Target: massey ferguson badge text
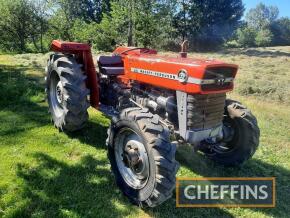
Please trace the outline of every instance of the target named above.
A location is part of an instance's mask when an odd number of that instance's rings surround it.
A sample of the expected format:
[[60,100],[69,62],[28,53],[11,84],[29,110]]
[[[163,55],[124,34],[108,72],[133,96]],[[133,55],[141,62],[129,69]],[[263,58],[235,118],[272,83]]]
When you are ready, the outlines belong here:
[[203,199],[224,199],[226,195],[228,197],[231,199],[259,199],[263,200],[268,198],[267,186],[265,185],[258,186],[258,185],[253,186],[245,185],[192,185],[188,185],[184,190],[184,195],[188,200]]

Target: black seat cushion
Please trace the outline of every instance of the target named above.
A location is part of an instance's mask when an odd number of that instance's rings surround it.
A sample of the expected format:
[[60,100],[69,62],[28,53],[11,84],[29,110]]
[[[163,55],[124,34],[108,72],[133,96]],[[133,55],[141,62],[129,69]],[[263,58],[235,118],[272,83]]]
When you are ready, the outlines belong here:
[[98,64],[101,66],[123,66],[123,62],[121,57],[119,56],[99,56],[98,59]]
[[112,76],[123,75],[124,73],[124,66],[122,58],[119,56],[99,56],[98,59],[98,65],[101,73],[107,75]]
[[124,73],[124,68],[122,67],[100,67],[100,69],[101,73],[106,75],[111,76],[123,75]]

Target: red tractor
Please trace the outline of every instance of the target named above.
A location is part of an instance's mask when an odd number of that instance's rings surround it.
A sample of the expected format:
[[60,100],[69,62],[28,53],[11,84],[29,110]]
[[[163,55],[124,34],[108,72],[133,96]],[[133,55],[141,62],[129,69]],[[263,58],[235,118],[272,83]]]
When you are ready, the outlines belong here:
[[97,60],[98,73],[95,69],[90,46],[86,44],[67,42],[53,41],[52,49],[55,53],[50,56],[46,70],[46,88],[50,112],[55,126],[62,131],[75,131],[83,128],[88,118],[87,110],[89,106],[99,109],[112,116],[112,121],[108,131],[108,137],[106,142],[108,147],[108,155],[117,184],[124,194],[134,203],[140,206],[154,207],[171,197],[172,191],[175,187],[175,177],[180,164],[175,160],[176,144],[171,142],[185,143],[193,145],[195,149],[201,151],[209,158],[223,165],[228,166],[240,165],[253,156],[259,144],[259,130],[256,119],[250,111],[240,103],[226,98],[226,93],[233,89],[233,82],[238,69],[236,65],[228,64],[215,60],[204,60],[188,58],[184,50],[177,58],[158,55],[157,51],[147,48],[125,47],[119,47],[109,56],[99,56]]

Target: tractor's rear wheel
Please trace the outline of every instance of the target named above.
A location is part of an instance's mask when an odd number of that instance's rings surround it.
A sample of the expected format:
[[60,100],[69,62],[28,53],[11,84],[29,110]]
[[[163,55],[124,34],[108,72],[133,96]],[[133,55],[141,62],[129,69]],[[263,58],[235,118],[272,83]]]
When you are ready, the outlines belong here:
[[259,144],[259,140],[260,132],[255,116],[251,112],[251,111],[244,106],[239,102],[232,100],[226,100],[226,104],[224,117],[223,124],[223,133],[224,137],[221,141],[215,142],[203,142],[201,150],[211,159],[216,162],[226,166],[235,166],[243,164],[246,161],[251,158],[257,149]]
[[117,184],[124,194],[136,205],[154,207],[160,204],[172,196],[172,192],[175,186],[175,176],[179,165],[175,160],[175,156],[176,146],[170,143],[168,129],[160,124],[158,116],[150,113],[147,109],[133,108],[127,108],[122,111],[118,117],[113,119],[110,127],[108,131],[108,137],[107,141],[108,149],[108,156],[111,163],[111,167],[116,179]]
[[46,90],[49,107],[49,112],[51,113],[52,119],[56,128],[63,131],[75,131],[83,128],[88,118],[88,114],[87,110],[89,106],[87,98],[89,91],[86,87],[86,82],[85,84],[86,77],[80,66],[76,61],[73,56],[66,55],[62,54],[52,54],[48,60],[48,64],[46,70]]

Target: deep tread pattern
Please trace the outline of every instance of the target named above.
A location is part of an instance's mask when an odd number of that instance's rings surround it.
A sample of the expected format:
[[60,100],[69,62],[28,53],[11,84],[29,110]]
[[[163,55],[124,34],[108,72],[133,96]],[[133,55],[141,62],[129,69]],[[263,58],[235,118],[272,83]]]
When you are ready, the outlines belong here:
[[208,157],[216,162],[226,166],[237,166],[241,165],[253,156],[259,145],[259,141],[260,131],[258,125],[257,120],[250,110],[243,105],[239,102],[233,100],[227,99],[226,101],[225,114],[228,118],[233,120],[236,124],[236,128],[238,128],[234,130],[239,132],[238,138],[235,142],[235,149],[227,154],[223,154],[208,152],[204,152]]
[[116,132],[115,126],[120,122],[125,120],[136,123],[144,138],[147,144],[148,154],[152,154],[155,168],[155,175],[149,175],[154,177],[154,187],[149,194],[149,198],[141,200],[133,197],[122,190],[129,198],[134,203],[142,207],[154,207],[164,202],[172,196],[172,192],[175,187],[175,176],[179,168],[179,164],[175,159],[175,155],[176,149],[175,145],[170,142],[169,133],[168,129],[159,123],[159,116],[151,114],[148,109],[132,108],[127,108],[121,112],[118,118],[113,119],[111,126],[108,131],[107,145],[109,146],[109,150],[108,155],[112,165],[112,169],[118,182],[118,179],[117,167],[113,167],[112,161],[114,161],[114,152],[109,152],[113,147],[114,136]]
[[[57,54],[52,54],[48,60],[48,64],[46,68],[46,91],[48,99],[49,107],[49,112],[51,113],[55,127],[62,131],[67,131],[72,132],[83,128],[85,124],[88,119],[88,114],[87,110],[90,105],[87,99],[87,95],[89,94],[89,90],[86,87],[86,77],[81,67],[76,61],[72,55],[66,55],[59,53],[55,53]],[[56,72],[58,75],[63,86],[64,97],[63,108],[63,112],[61,116],[56,116],[50,104],[49,97],[50,82],[51,78],[52,72]]]

